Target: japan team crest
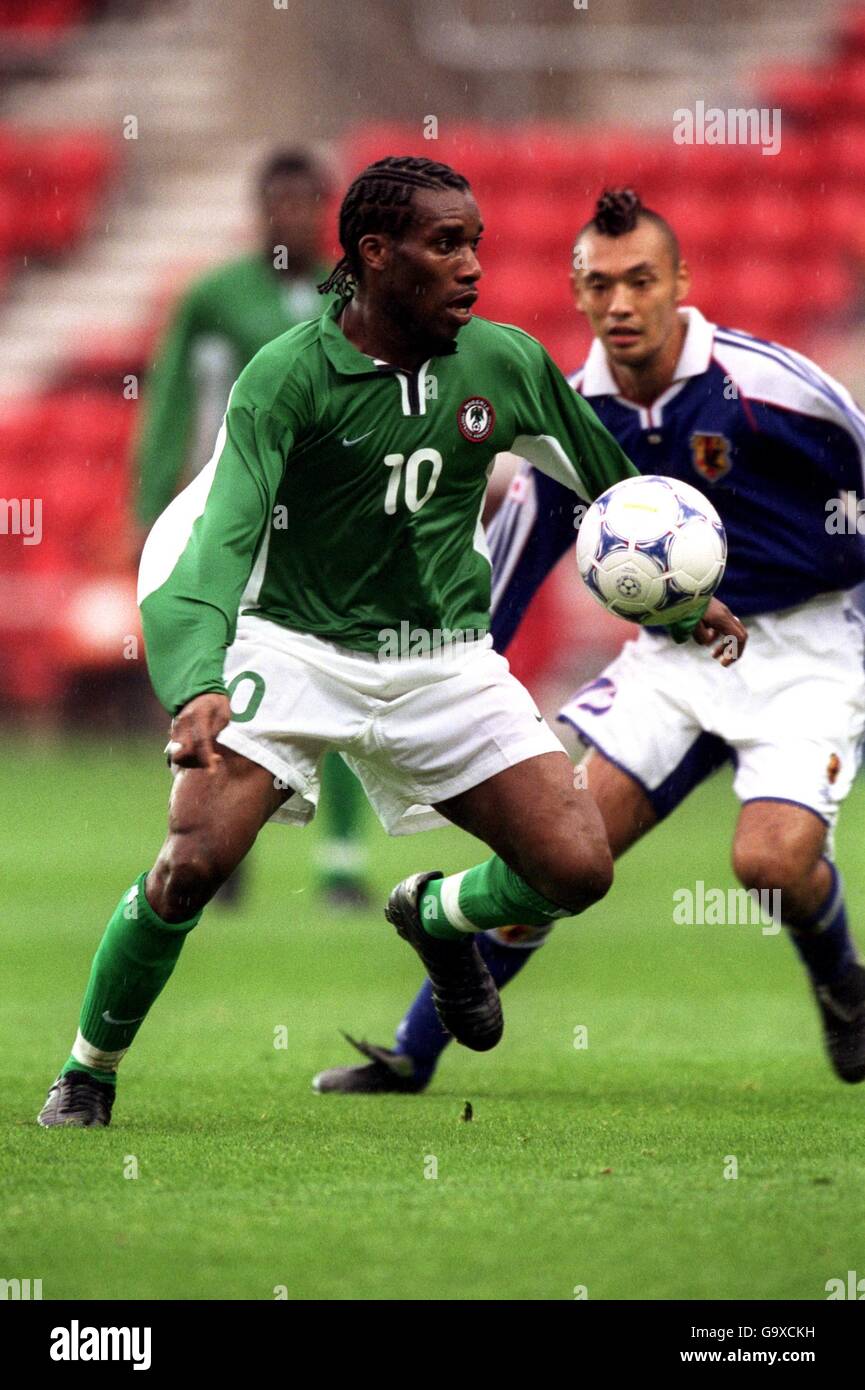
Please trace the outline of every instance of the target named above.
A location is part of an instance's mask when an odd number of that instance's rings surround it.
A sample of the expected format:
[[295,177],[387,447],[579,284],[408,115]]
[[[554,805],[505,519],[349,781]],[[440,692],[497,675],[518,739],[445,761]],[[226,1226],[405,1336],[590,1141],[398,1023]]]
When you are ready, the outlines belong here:
[[608,677],[601,676],[579,688],[572,698],[577,707],[597,716],[605,714],[611,709],[617,692],[617,688],[614,680]]
[[461,433],[466,439],[476,442],[484,441],[491,433],[495,423],[495,412],[490,402],[482,397],[472,397],[463,402],[458,411],[458,425]]
[[690,439],[693,465],[696,471],[709,482],[713,483],[729,472],[732,465],[729,440],[721,434],[694,432]]

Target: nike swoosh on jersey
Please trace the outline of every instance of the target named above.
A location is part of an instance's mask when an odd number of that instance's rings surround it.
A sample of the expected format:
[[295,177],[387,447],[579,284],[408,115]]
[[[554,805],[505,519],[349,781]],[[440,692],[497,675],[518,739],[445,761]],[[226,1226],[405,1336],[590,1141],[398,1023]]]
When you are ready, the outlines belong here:
[[105,1010],[102,1016],[104,1021],[116,1025],[128,1025],[142,1020],[145,1016],[143,1015],[136,1018],[126,1019],[117,1019],[111,1016],[109,1011]]
[[342,443],[343,447],[348,447],[360,442],[375,431],[371,430],[353,439],[343,438]]

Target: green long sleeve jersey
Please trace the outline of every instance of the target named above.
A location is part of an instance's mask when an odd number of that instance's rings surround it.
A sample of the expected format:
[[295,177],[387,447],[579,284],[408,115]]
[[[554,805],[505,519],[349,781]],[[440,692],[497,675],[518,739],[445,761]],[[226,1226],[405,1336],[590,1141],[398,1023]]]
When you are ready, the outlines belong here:
[[383,632],[417,629],[475,633],[488,629],[490,601],[490,565],[480,518],[487,481],[496,453],[513,450],[588,501],[637,469],[534,338],[516,328],[473,318],[450,351],[409,372],[366,357],[346,339],[337,324],[341,303],[263,347],[235,383],[212,460],[157,520],[142,554],[139,595],[150,673],[158,698],[172,714],[199,693],[223,690],[224,651],[234,638],[238,614],[249,613],[360,652],[381,651]]
[[[291,280],[276,273],[264,253],[252,253],[233,260],[196,279],[180,297],[146,383],[136,456],[138,479],[135,507],[139,523],[149,526],[171,501],[189,467],[200,409],[204,411],[205,421],[215,415],[215,423],[222,417],[231,383],[264,345],[314,315],[321,300],[315,285],[328,274],[326,266],[316,267],[310,276]],[[207,409],[214,392],[219,398]]]

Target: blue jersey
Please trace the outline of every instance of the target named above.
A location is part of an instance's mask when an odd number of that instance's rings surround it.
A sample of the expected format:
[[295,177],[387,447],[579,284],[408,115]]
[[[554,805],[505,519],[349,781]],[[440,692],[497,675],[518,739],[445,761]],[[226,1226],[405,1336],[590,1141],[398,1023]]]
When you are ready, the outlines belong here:
[[[865,579],[865,539],[858,534],[834,534],[827,527],[827,501],[847,491],[862,496],[865,453],[865,416],[845,388],[801,354],[740,331],[714,326],[693,307],[685,309],[687,332],[671,386],[648,408],[622,398],[599,340],[595,340],[583,368],[570,379],[642,474],[665,474],[694,484],[711,499],[725,524],[729,546],[728,565],[717,596],[741,617],[789,608],[822,593],[853,588]],[[508,644],[536,588],[576,538],[574,498],[563,486],[525,465],[490,527],[489,542],[493,566],[493,636],[499,651]]]

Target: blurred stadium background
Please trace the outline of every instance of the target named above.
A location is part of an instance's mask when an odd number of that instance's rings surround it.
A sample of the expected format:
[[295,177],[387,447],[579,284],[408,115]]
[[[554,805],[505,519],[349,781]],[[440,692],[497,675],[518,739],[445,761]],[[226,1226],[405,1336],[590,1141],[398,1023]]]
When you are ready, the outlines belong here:
[[[333,171],[335,194],[364,163],[387,152],[421,152],[454,163],[472,179],[486,222],[481,313],[519,325],[540,337],[567,372],[579,365],[588,341],[567,287],[572,239],[604,182],[629,182],[676,224],[694,273],[694,299],[708,315],[808,351],[861,395],[865,248],[865,7],[824,0],[668,0],[661,13],[652,0],[574,0],[438,0],[435,4],[324,0],[236,0],[222,7],[202,0],[0,0],[0,498],[42,498],[43,533],[40,545],[0,533],[0,716],[45,730],[89,712],[132,726],[158,719],[141,660],[134,660],[136,536],[131,518],[137,420],[150,362],[177,295],[193,275],[250,244],[252,178],[274,147],[308,145]],[[541,594],[515,651],[518,673],[554,693],[605,657],[624,632],[580,595],[570,559]],[[676,146],[672,112],[700,100],[713,107],[781,107],[783,148],[771,159],[754,146]]]
[[[308,1089],[315,1070],[353,1059],[336,1026],[384,1043],[419,979],[417,964],[381,920],[380,902],[397,877],[431,862],[453,871],[480,856],[457,829],[412,844],[390,839],[366,816],[373,906],[346,922],[323,909],[314,870],[322,817],[304,837],[264,831],[241,907],[215,906],[126,1064],[117,1124],[95,1145],[32,1123],[70,1038],[93,947],[118,890],[149,862],[162,834],[169,775],[160,757],[165,722],[147,683],[135,606],[137,443],[151,364],[177,299],[195,276],[255,245],[254,176],[273,149],[306,145],[333,173],[334,199],[352,173],[382,153],[420,153],[452,162],[472,179],[487,225],[480,311],[536,333],[567,372],[580,365],[588,338],[569,296],[571,243],[604,182],[628,182],[676,224],[694,273],[694,300],[708,315],[805,350],[865,397],[865,8],[820,0],[618,0],[433,0],[0,0],[0,501],[42,499],[42,542],[26,546],[0,507],[0,799],[5,815],[0,903],[3,946],[0,1274],[45,1277],[45,1297],[267,1297],[284,1284],[293,1298],[569,1298],[578,1283],[595,1298],[822,1298],[826,1279],[863,1266],[861,1099],[830,1079],[793,950],[749,929],[682,929],[671,922],[671,887],[695,878],[726,886],[735,802],[723,772],[618,867],[616,891],[573,930],[563,928],[506,1001],[507,1037],[489,1060],[456,1048],[427,1096],[341,1104]],[[563,689],[596,670],[627,631],[583,594],[569,556],[537,597],[513,661],[550,713]],[[782,108],[782,152],[673,144],[673,111],[696,104]],[[861,778],[841,821],[838,850],[856,930],[864,917]],[[442,1181],[423,1182],[422,1156],[442,1154]],[[742,1182],[720,1179],[726,1153],[741,1155]],[[141,1156],[143,1181],[122,1181],[129,1148]],[[591,1022],[590,1052],[574,1051],[574,1025]],[[291,1048],[275,1051],[274,1024],[287,1027]],[[198,465],[213,444],[200,430]],[[477,1121],[459,1120],[470,1095]]]

